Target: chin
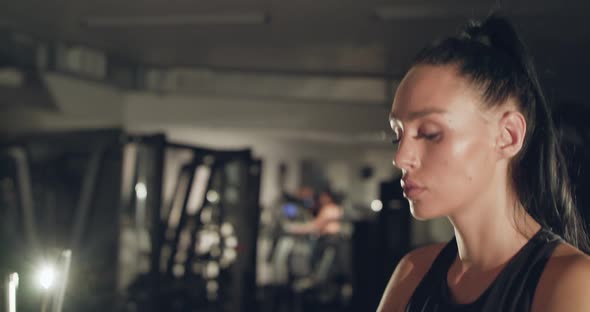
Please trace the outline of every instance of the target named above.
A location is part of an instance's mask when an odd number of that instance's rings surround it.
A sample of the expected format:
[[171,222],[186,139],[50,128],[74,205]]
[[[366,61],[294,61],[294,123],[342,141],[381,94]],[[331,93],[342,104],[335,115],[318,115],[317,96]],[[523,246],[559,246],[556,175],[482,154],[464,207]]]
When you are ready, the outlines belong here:
[[435,205],[430,204],[430,205],[420,201],[415,201],[409,200],[410,211],[413,217],[418,220],[425,221],[438,218],[444,216],[439,209],[431,209]]

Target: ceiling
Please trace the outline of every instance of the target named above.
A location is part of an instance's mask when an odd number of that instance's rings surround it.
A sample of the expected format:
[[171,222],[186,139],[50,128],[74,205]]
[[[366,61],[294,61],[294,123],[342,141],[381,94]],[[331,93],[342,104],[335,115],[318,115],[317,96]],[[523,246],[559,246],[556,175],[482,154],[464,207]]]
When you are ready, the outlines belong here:
[[[557,93],[561,100],[568,102],[584,102],[584,90],[590,79],[581,73],[590,71],[590,3],[584,0],[556,1],[534,1],[444,0],[403,1],[371,0],[218,0],[214,1],[180,0],[106,0],[100,1],[78,0],[15,0],[0,3],[0,27],[12,29],[45,39],[78,43],[104,50],[127,59],[153,65],[205,68],[243,72],[364,77],[386,77],[395,79],[402,76],[411,58],[420,47],[438,37],[452,33],[469,18],[483,16],[492,9],[500,7],[518,26],[537,61],[542,78],[553,86],[549,94]],[[89,21],[95,19],[174,18],[192,16],[235,14],[264,14],[267,18],[264,23],[247,25],[229,24],[153,25],[90,25]],[[389,13],[390,19],[379,18],[377,11]]]

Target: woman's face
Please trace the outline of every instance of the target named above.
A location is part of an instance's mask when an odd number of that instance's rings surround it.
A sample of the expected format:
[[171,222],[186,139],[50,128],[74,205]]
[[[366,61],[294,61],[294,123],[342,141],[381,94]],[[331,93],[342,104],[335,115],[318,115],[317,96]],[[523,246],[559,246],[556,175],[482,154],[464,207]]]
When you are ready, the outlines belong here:
[[397,144],[393,164],[403,171],[402,187],[404,187],[404,195],[409,200],[412,213],[417,219],[429,219],[442,216],[448,216],[476,203],[479,196],[489,191],[496,164],[494,153],[495,134],[492,114],[483,109],[480,92],[465,79],[457,74],[455,67],[447,66],[418,65],[411,69],[401,83],[396,93],[390,117],[390,122]]

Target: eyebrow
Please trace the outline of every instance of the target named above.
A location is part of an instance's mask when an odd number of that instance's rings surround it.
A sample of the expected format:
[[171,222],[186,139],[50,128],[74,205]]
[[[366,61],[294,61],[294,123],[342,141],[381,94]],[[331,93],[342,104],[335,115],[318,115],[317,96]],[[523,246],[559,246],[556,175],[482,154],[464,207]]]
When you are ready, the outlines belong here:
[[[412,121],[416,119],[424,117],[428,115],[435,114],[443,114],[447,112],[446,110],[434,108],[430,108],[432,109],[426,109],[419,111],[412,112],[408,113],[406,118],[403,118],[408,121]],[[390,113],[389,116],[389,120],[401,120],[401,119],[397,117],[392,113]]]

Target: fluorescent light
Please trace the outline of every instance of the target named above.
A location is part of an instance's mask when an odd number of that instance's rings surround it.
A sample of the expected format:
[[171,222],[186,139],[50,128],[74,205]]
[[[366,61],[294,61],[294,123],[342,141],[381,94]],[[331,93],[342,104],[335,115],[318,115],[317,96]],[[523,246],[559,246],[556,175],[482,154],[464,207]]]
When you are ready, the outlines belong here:
[[210,14],[192,15],[149,16],[123,16],[113,17],[105,16],[89,17],[84,20],[83,24],[89,27],[152,27],[157,26],[161,27],[170,26],[212,25],[239,25],[264,24],[270,22],[270,15],[263,12],[246,12],[244,13]]
[[46,290],[52,287],[54,283],[56,276],[56,271],[54,267],[50,265],[46,265],[42,266],[38,274],[38,281],[42,288]]
[[18,273],[11,273],[8,278],[7,295],[7,312],[16,312],[16,293],[18,286],[19,282],[19,278]]
[[375,9],[375,13],[378,18],[382,20],[408,19],[429,18],[443,18],[466,17],[471,17],[481,15],[488,10],[480,7],[476,8],[468,6],[461,6],[419,5],[389,5],[387,6],[379,7]]

